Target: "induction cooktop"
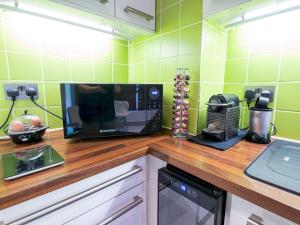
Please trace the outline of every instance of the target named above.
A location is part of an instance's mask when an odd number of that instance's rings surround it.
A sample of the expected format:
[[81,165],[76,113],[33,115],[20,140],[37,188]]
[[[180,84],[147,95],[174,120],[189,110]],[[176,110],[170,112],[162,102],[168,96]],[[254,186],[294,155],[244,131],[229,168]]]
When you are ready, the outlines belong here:
[[300,143],[291,142],[289,141],[276,140],[265,149],[265,151],[245,170],[245,174],[253,178],[277,187],[293,193],[299,195],[300,195]]
[[64,163],[64,159],[60,156],[58,152],[51,147],[50,145],[46,145],[17,152],[8,153],[1,156],[2,160],[3,171],[4,179],[6,180],[10,180],[14,179],[43,170],[60,165]]

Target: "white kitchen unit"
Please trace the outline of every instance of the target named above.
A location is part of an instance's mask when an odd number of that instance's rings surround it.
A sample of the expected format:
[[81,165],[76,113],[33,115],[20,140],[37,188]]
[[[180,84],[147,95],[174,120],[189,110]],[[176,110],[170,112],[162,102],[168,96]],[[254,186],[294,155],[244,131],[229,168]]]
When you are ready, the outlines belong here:
[[91,224],[121,224],[146,225],[146,207],[147,203],[146,196],[146,167],[147,161],[146,156],[135,160],[67,186],[0,211],[0,223],[16,225],[23,224],[39,225],[66,224],[80,224],[84,220],[86,225]]
[[203,16],[209,16],[216,13],[229,9],[242,4],[244,3],[251,2],[251,0],[203,0]]
[[101,0],[51,0],[51,1],[78,9],[84,11],[97,15],[105,17],[114,21],[126,22],[126,23],[145,29],[149,31],[155,31],[155,0]]
[[114,17],[115,5],[115,0],[51,0],[58,3],[67,5],[78,9],[92,13],[96,15],[107,16],[109,16]]
[[157,225],[158,211],[158,170],[166,166],[166,162],[163,161],[153,156],[149,155],[148,155],[147,184],[147,224],[150,225]]
[[232,194],[228,193],[227,196],[226,210],[225,221],[225,225],[296,225],[296,224],[284,218],[277,215],[258,206],[254,204],[236,196]]
[[119,19],[124,20],[130,23],[146,28],[151,30],[155,30],[155,1],[153,0],[142,0],[144,1],[138,0],[116,0],[115,6],[116,8],[116,17]]

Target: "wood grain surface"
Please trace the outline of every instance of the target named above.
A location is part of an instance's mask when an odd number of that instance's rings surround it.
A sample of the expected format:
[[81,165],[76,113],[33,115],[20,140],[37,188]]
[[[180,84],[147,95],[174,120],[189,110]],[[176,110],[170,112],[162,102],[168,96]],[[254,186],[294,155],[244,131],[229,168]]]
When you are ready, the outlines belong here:
[[223,189],[249,201],[286,218],[292,221],[300,224],[300,196],[295,195],[247,177],[244,173],[245,168],[264,150],[266,146],[243,141],[228,150],[224,152],[191,143],[185,140],[178,139],[174,139],[167,134],[160,134],[147,136],[88,140],[69,140],[63,139],[62,131],[47,132],[42,142],[32,145],[16,145],[8,141],[0,141],[0,154],[48,144],[52,145],[65,159],[64,165],[53,168],[11,181],[3,180],[2,165],[0,171],[0,210],[49,192],[122,164],[146,155],[151,154],[179,168]]

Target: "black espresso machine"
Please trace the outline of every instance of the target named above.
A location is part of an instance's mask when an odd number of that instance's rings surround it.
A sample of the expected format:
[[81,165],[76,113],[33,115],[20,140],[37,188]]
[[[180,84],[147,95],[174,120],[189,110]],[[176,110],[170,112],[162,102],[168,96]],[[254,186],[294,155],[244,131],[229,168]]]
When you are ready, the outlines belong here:
[[239,128],[240,106],[240,100],[236,95],[232,94],[218,94],[212,96],[209,100],[209,102],[205,104],[208,105],[207,112],[207,127],[202,130],[203,135],[211,137],[219,141],[226,141],[235,137],[238,135]]

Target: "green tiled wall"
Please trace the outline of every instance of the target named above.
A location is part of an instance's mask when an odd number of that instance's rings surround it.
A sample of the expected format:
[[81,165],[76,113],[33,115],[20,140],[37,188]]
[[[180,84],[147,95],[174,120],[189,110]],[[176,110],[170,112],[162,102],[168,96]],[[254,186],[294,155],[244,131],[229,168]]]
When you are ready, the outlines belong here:
[[[225,75],[224,93],[237,93],[242,100],[243,98],[244,85],[273,85],[276,87],[275,100],[271,106],[276,109],[273,118],[278,130],[278,136],[300,140],[300,131],[299,127],[300,121],[300,100],[299,102],[300,91],[300,30],[295,19],[289,19],[283,15],[279,20],[275,17],[268,20],[263,20],[236,28],[234,28],[228,31],[227,48],[227,55]],[[242,124],[245,128],[248,125],[249,115],[247,108],[243,108],[242,119]]]
[[173,80],[177,67],[183,67],[188,68],[191,76],[189,119],[190,117],[189,130],[192,133],[197,133],[198,111],[198,100],[200,80],[201,39],[202,31],[202,1],[196,0],[157,0],[156,21],[156,34],[143,36],[135,39],[129,42],[129,82],[136,83],[136,82],[145,83],[164,83],[164,88],[163,125],[171,128],[173,96]]
[[[11,102],[5,100],[3,88],[3,83],[11,83],[30,82],[38,84],[39,92],[39,103],[46,106],[47,109],[61,115],[59,82],[103,82],[108,83],[113,82],[128,83],[128,42],[105,37],[100,33],[60,23],[23,15],[11,12],[1,12],[0,17],[0,125],[5,119]],[[30,113],[39,115],[46,120],[50,128],[55,128],[62,127],[62,122],[51,115],[47,114],[34,106],[30,101],[23,101],[21,100],[16,102],[13,116],[22,115],[25,109]],[[0,131],[0,136],[4,134]]]
[[224,29],[218,25],[208,21],[204,20],[203,24],[202,43],[201,57],[200,90],[199,94],[200,98],[200,103],[198,130],[201,131],[206,125],[206,120],[207,108],[205,104],[209,99],[212,95],[217,94],[223,93],[224,77],[225,66],[226,56],[226,50],[227,38],[226,33]]

